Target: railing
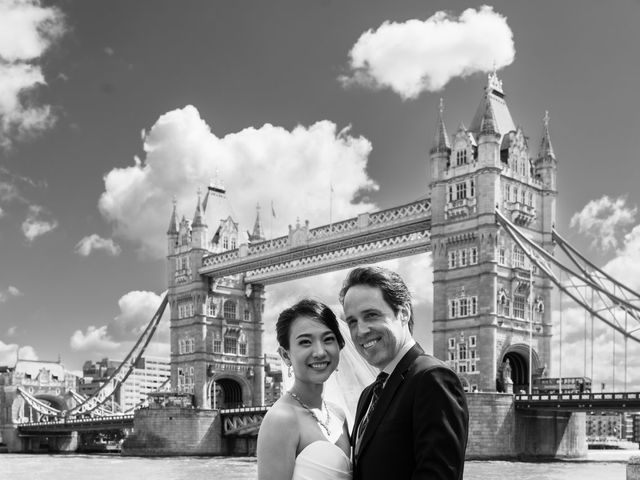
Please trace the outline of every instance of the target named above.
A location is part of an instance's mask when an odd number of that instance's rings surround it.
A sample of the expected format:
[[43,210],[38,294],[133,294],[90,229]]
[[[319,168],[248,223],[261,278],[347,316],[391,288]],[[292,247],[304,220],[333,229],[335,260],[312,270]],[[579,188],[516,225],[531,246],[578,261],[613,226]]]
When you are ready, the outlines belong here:
[[594,409],[633,410],[638,410],[640,407],[640,392],[616,392],[606,393],[576,393],[554,394],[531,394],[533,395],[521,394],[515,395],[515,400],[516,408],[523,409],[549,409],[579,411],[586,411]]

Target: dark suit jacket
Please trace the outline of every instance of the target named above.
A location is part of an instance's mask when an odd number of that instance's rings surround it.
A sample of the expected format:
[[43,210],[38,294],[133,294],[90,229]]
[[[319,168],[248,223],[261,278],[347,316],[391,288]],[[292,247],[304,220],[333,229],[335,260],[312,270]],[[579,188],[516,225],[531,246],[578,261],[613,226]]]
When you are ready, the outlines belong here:
[[[465,394],[458,377],[445,363],[427,354],[416,344],[401,360],[389,377],[362,438],[358,454],[354,456],[354,480],[391,480],[400,479],[459,480],[463,479],[463,470],[468,431],[468,411]],[[355,428],[351,438],[355,441],[358,426],[369,405],[373,384],[361,393],[356,412]]]

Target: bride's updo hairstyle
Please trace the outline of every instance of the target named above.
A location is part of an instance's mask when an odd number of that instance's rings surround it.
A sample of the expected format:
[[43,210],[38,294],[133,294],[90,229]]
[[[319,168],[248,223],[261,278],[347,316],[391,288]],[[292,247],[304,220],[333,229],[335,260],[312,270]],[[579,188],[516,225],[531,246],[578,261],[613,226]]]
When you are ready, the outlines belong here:
[[298,317],[306,317],[318,321],[330,329],[336,337],[340,350],[344,347],[345,341],[339,329],[338,321],[333,311],[325,304],[316,300],[310,299],[303,299],[292,306],[282,311],[279,316],[276,325],[277,340],[280,346],[286,350],[289,350],[290,346],[289,338],[292,324]]

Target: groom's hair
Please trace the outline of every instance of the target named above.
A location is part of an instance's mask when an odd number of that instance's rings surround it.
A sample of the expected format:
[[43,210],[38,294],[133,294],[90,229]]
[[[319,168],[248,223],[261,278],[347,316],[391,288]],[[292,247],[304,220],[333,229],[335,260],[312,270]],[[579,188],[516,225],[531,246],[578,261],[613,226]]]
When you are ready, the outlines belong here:
[[391,308],[396,315],[404,305],[408,306],[410,315],[408,325],[410,332],[413,333],[413,327],[414,323],[411,293],[400,275],[390,270],[376,266],[357,267],[349,273],[339,294],[340,303],[344,305],[344,299],[347,292],[352,286],[363,285],[380,289],[384,300]]
[[339,329],[338,321],[333,311],[325,304],[319,301],[312,299],[303,299],[281,312],[276,323],[276,330],[277,340],[280,346],[287,350],[290,348],[290,336],[291,326],[296,319],[300,317],[305,317],[317,320],[329,328],[336,337],[340,350],[344,347],[345,341]]

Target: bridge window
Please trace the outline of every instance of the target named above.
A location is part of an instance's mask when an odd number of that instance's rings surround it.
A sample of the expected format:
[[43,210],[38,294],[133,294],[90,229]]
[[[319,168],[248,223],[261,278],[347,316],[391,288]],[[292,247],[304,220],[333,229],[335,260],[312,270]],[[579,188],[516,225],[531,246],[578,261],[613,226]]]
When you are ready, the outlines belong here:
[[497,310],[499,315],[509,316],[510,303],[509,299],[502,288],[498,295],[497,302]]
[[247,354],[247,345],[246,341],[238,343],[238,348],[239,346],[238,353],[239,355],[246,356]]
[[448,267],[451,269],[459,267],[465,267],[469,265],[474,265],[478,263],[478,252],[477,247],[472,247],[467,249],[453,250],[448,251]]
[[477,315],[477,296],[470,296],[468,297],[462,297],[454,299],[449,300],[449,318],[455,318],[466,317],[470,315]]
[[237,339],[234,337],[229,336],[225,336],[224,341],[224,353],[227,354],[237,354]]
[[470,186],[470,197],[475,197],[475,180],[473,179],[471,179],[469,184]]
[[523,188],[520,193],[521,193],[521,202],[523,205],[525,204],[526,194],[525,190]]
[[506,252],[505,248],[500,248],[498,252],[498,263],[501,265],[506,265]]
[[459,360],[466,360],[467,358],[467,348],[466,344],[462,343],[461,342],[458,346],[458,356]]
[[231,245],[231,249],[236,249],[236,240],[235,238],[231,238],[230,245]]
[[524,251],[520,248],[519,247],[515,247],[513,253],[513,266],[516,267],[524,268],[525,266],[525,255]]
[[207,316],[214,317],[216,316],[217,310],[217,303],[215,298],[214,297],[210,297],[207,301],[206,306]]
[[463,249],[461,250],[460,251],[460,265],[461,267],[465,267],[467,264],[467,250]]
[[[477,336],[473,335],[469,337],[469,346],[471,347],[475,347],[476,345],[476,337]],[[475,357],[475,351],[473,351],[474,354],[472,358]]]
[[194,307],[193,302],[181,302],[179,303],[178,304],[178,318],[180,319],[184,318],[188,318],[194,315]]
[[229,238],[226,236],[224,236],[223,239],[223,248],[224,250],[228,250],[229,248]]
[[455,338],[452,337],[448,339],[448,345],[449,349],[454,349],[455,347]]
[[454,192],[453,185],[449,185],[448,188],[448,200],[449,202],[453,202],[454,200]]
[[456,260],[457,256],[457,251],[454,250],[449,252],[449,268],[456,268],[457,264]]
[[245,308],[244,313],[244,321],[246,322],[250,322],[251,320],[251,312],[249,308]]
[[458,300],[450,300],[449,303],[450,318],[456,318],[458,315]]
[[463,165],[468,163],[467,155],[467,151],[465,150],[460,150],[456,152],[456,165],[458,166]]
[[525,317],[525,297],[521,295],[514,295],[514,305],[513,314],[515,318],[524,319]]
[[467,186],[466,182],[464,182],[456,184],[456,199],[459,200],[467,198]]
[[222,341],[219,339],[214,339],[213,342],[213,352],[216,353],[221,353],[222,351]]
[[468,316],[469,312],[468,311],[468,298],[461,298],[459,301],[459,315],[460,317],[464,317]]
[[236,318],[236,303],[232,300],[228,300],[224,302],[223,312],[224,318],[228,320],[235,320]]
[[528,204],[529,206],[533,206],[533,194],[534,193],[530,192],[528,194]]

